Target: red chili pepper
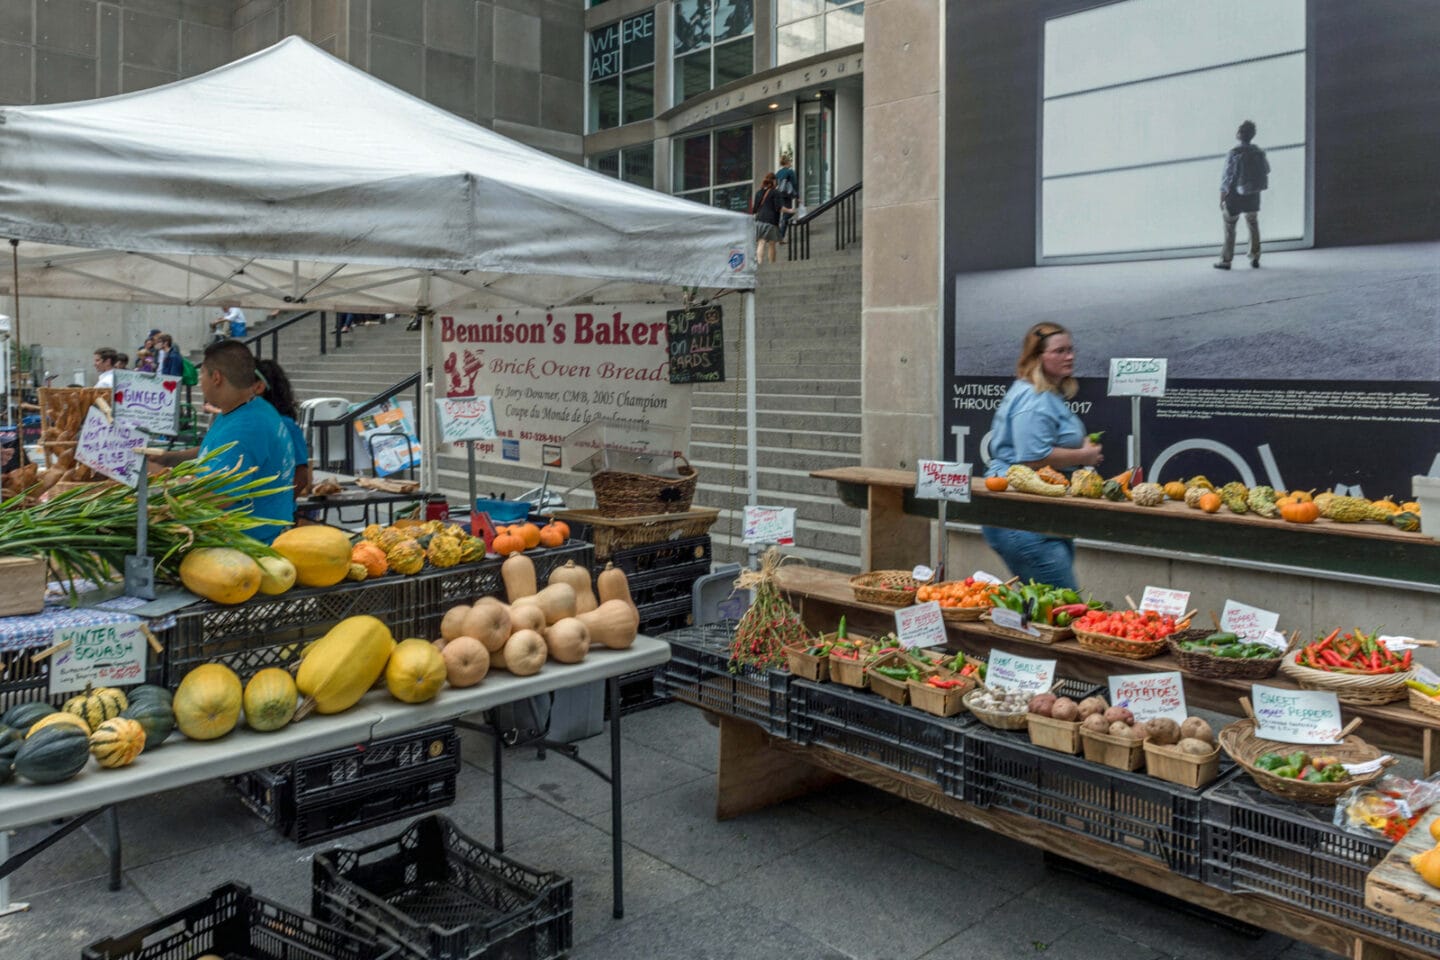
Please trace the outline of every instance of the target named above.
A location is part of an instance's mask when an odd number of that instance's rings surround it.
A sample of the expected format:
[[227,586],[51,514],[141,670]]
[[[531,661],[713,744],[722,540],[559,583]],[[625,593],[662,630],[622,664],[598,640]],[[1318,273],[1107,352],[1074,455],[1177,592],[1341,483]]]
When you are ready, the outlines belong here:
[[1406,650],[1401,660],[1401,670],[1409,670],[1412,665],[1412,650]]

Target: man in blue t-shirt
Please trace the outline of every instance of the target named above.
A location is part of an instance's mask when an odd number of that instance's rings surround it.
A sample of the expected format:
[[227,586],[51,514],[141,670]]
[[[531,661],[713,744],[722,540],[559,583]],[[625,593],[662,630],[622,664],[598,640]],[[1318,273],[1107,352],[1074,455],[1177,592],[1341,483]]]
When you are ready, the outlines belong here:
[[[205,402],[219,409],[197,452],[201,457],[231,442],[235,445],[206,465],[215,470],[256,467],[256,471],[238,482],[242,484],[260,478],[273,477],[280,492],[262,497],[236,499],[235,506],[251,508],[254,517],[282,521],[284,525],[265,525],[248,530],[249,535],[268,544],[295,518],[294,488],[295,458],[291,435],[274,407],[256,395],[255,357],[240,341],[228,340],[208,345],[198,375]],[[166,466],[194,456],[196,451],[173,451],[156,460]]]

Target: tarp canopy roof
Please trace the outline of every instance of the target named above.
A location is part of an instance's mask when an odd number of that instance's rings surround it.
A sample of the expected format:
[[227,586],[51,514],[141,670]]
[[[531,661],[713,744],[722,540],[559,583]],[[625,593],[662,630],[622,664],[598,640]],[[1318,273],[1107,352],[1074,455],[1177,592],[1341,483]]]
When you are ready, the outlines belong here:
[[[21,295],[189,304],[235,301],[258,307],[331,307],[388,312],[463,304],[547,306],[578,302],[658,299],[655,286],[746,289],[755,285],[750,218],[637,187],[576,166],[461,119],[293,38],[199,76],[141,92],[85,102],[0,108],[0,237],[19,239]],[[14,284],[8,264],[0,264],[0,291]]]

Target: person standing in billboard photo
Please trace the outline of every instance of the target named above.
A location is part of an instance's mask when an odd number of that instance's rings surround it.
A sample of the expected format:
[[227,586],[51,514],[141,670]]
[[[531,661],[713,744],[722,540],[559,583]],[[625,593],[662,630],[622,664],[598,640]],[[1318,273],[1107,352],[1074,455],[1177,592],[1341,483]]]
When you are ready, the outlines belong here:
[[1228,152],[1220,186],[1220,202],[1223,213],[1224,239],[1220,260],[1213,265],[1217,269],[1230,270],[1234,254],[1237,222],[1242,213],[1246,220],[1249,236],[1248,257],[1252,268],[1259,268],[1261,247],[1258,219],[1262,191],[1268,188],[1269,164],[1264,151],[1252,143],[1257,127],[1251,120],[1244,120],[1236,131],[1239,144]]

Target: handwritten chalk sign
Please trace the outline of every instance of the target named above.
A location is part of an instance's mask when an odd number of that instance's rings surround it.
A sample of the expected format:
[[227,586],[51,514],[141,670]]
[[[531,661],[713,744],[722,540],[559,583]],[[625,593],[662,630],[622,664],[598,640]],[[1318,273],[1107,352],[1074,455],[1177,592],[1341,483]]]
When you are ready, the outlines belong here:
[[723,319],[721,307],[717,305],[666,311],[666,327],[668,344],[669,382],[675,384],[710,382],[723,382],[725,378],[723,338]]
[[1188,610],[1190,592],[1151,586],[1146,586],[1138,609],[1143,611],[1150,610],[1162,615],[1171,615],[1178,618]]
[[1268,632],[1274,630],[1278,622],[1278,614],[1227,599],[1220,620],[1220,630],[1234,633],[1241,638],[1248,641],[1258,641]]
[[178,432],[179,390],[181,378],[145,372],[115,369],[113,384],[113,408],[115,420],[152,434],[171,436]]
[[1165,394],[1167,360],[1162,358],[1111,358],[1107,386],[1107,396],[1138,396],[1161,397]]
[[442,442],[454,442],[496,439],[497,432],[491,396],[435,399]]
[[997,626],[1019,631],[1036,637],[1040,636],[1040,632],[1029,624],[1022,613],[997,606],[991,609],[989,615],[992,622]]
[[1128,708],[1138,722],[1165,717],[1182,724],[1188,715],[1184,696],[1182,675],[1179,671],[1167,672],[1109,676],[1108,680],[1111,705]]
[[938,602],[930,601],[897,609],[894,613],[898,636],[902,646],[907,648],[944,646],[947,641],[947,634],[941,609]]
[[54,644],[70,644],[50,658],[49,695],[55,696],[83,689],[89,684],[96,687],[136,684],[144,681],[148,648],[141,630],[141,621],[55,628],[52,638]]
[[118,421],[112,423],[93,405],[87,412],[76,449],[76,459],[100,473],[120,482],[133,489],[137,486],[141,459],[137,451],[146,444],[146,436],[137,429]]
[[769,506],[747,505],[744,513],[743,540],[744,544],[768,544],[793,545],[796,513],[796,508],[785,508]]
[[919,460],[917,467],[917,481],[914,494],[917,499],[930,499],[961,503],[971,503],[971,481],[968,464],[926,460]]
[[1252,686],[1252,704],[1257,724],[1256,733],[1261,738],[1285,743],[1306,744],[1329,744],[1335,742],[1342,728],[1342,721],[1337,698],[1334,692],[1279,689],[1256,684]]
[[1030,694],[1048,692],[1055,683],[1056,660],[1037,660],[992,650],[986,673],[986,684],[992,688],[1019,691]]

